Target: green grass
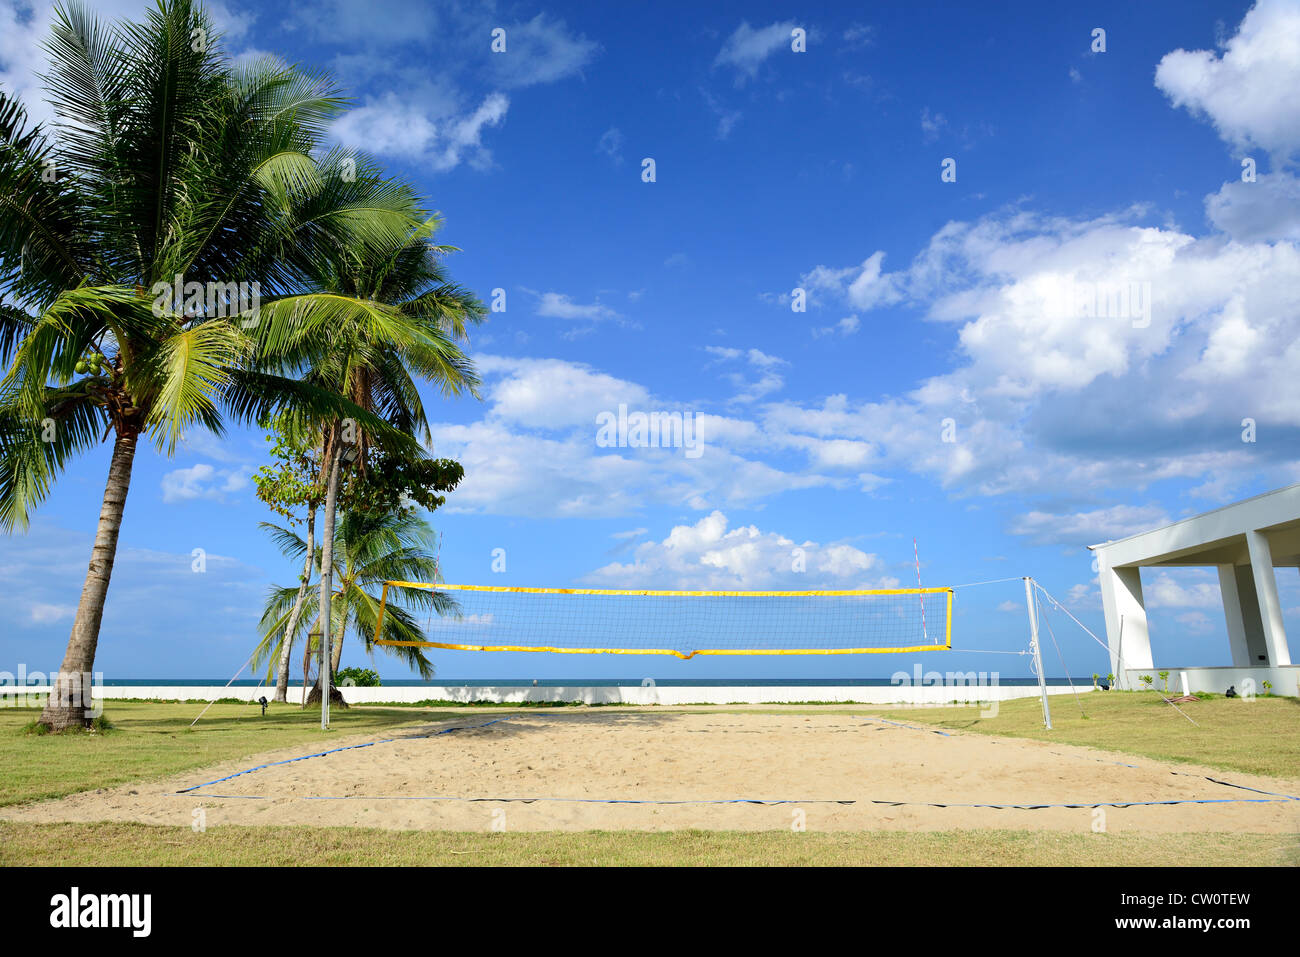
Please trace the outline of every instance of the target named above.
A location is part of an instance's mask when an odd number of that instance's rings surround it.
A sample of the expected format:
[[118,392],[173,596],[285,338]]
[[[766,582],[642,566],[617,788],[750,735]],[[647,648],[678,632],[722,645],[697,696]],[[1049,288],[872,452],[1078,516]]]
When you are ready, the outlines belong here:
[[694,830],[669,832],[604,831],[503,833],[400,831],[353,828],[223,826],[195,834],[189,828],[126,824],[20,824],[0,822],[0,865],[66,865],[91,866],[176,865],[281,866],[285,865],[554,866],[618,865],[803,866],[873,865],[877,866],[1050,865],[1118,866],[1262,866],[1300,863],[1294,836],[1217,833],[1167,835],[1165,840],[1139,834],[1060,833],[1047,831],[965,830],[930,832],[747,832]]
[[1054,695],[1050,697],[1053,731],[1043,728],[1040,698],[1018,699],[999,703],[997,716],[981,717],[977,706],[896,709],[885,713],[891,720],[931,724],[951,729],[1080,745],[1158,759],[1291,779],[1300,778],[1300,699],[1283,697],[1259,697],[1252,701],[1213,696],[1177,705],[1196,725],[1162,700],[1159,692],[1111,692],[1081,694],[1077,703],[1072,695]]

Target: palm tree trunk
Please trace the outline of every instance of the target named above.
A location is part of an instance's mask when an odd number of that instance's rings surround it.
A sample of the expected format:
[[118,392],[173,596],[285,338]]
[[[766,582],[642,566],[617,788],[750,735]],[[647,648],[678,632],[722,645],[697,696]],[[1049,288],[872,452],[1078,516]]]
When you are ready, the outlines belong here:
[[134,432],[119,432],[115,438],[96,536],[83,589],[60,671],[52,684],[50,696],[38,722],[54,731],[89,726],[91,719],[91,680],[105,601],[114,564],[120,528],[129,487],[137,436]]
[[287,695],[292,641],[298,627],[310,585],[311,574],[314,564],[314,536],[315,510],[313,506],[308,516],[307,523],[307,548],[304,569],[295,603],[285,629],[277,674],[276,690],[273,700],[277,702],[287,702]]
[[323,519],[320,594],[320,613],[322,644],[319,684],[322,690],[322,709],[328,708],[332,676],[330,670],[332,661],[328,651],[331,623],[331,594],[333,586],[333,550],[341,453],[342,451],[339,430],[336,424],[332,430],[327,487]]
[[340,620],[334,641],[331,648],[332,662],[332,672],[337,674],[341,660],[341,652],[345,634],[345,630],[347,622],[347,610],[345,607],[340,615]]

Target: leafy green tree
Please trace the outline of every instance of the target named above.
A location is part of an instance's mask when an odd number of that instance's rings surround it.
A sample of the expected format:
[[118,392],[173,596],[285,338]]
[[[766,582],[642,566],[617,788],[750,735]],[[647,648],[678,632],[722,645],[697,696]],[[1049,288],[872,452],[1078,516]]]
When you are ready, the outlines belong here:
[[[394,429],[414,435],[428,445],[432,439],[423,402],[414,375],[434,384],[445,396],[473,392],[479,381],[471,363],[455,343],[466,338],[468,324],[481,322],[487,311],[475,297],[446,277],[443,258],[456,248],[431,242],[442,220],[432,215],[387,249],[372,245],[340,249],[315,278],[322,295],[305,309],[271,307],[275,321],[268,323],[267,354],[294,356],[278,364],[277,372],[289,367],[305,382],[331,392]],[[436,469],[406,448],[381,446],[369,423],[338,415],[297,417],[291,412],[290,430],[314,426],[320,428],[319,478],[323,490],[319,598],[322,621],[331,621],[334,527],[340,508],[341,481],[345,471],[354,471],[379,500],[397,490],[373,464],[376,447],[393,456],[392,464],[403,469]]]
[[[391,580],[435,581],[438,574],[435,533],[425,518],[411,509],[391,512],[351,512],[343,516],[336,531],[334,578],[337,584],[330,606],[332,672],[337,672],[347,632],[351,629],[368,654],[372,654],[383,583]],[[262,639],[253,658],[256,664],[278,662],[284,643],[323,630],[318,594],[309,593],[297,633],[286,635],[286,628],[297,599],[296,586],[272,586],[261,618]],[[457,614],[457,604],[443,592],[409,590],[401,601],[389,600],[384,614],[381,635],[390,641],[427,641],[420,623],[421,616]],[[307,543],[290,528],[270,523],[261,523],[285,556],[297,560],[306,553]],[[434,675],[433,664],[420,648],[379,646],[426,679]],[[317,684],[308,703],[321,693]]]
[[[111,461],[89,567],[58,679],[39,721],[56,731],[87,722],[79,677],[92,671],[137,445],[143,436],[168,455],[187,432],[200,427],[221,435],[226,418],[250,424],[291,406],[302,417],[355,419],[379,444],[401,445],[400,434],[335,390],[287,374],[292,343],[304,328],[344,313],[373,314],[367,302],[320,296],[316,278],[347,250],[394,247],[423,224],[410,189],[382,181],[358,157],[318,151],[324,131],[343,106],[328,77],[265,58],[236,66],[224,59],[210,19],[192,0],[160,0],[139,23],[104,24],[79,3],[56,6],[46,90],[59,121],[51,130],[31,125],[21,104],[0,92],[0,362],[8,368],[0,384],[0,525],[20,529],[70,461],[104,441],[112,442]],[[241,283],[258,283],[261,309],[246,310]]]
[[[319,569],[320,556],[316,550],[314,532],[317,512],[323,504],[318,448],[307,448],[305,437],[286,434],[282,420],[273,423],[276,432],[267,439],[274,442],[272,452],[276,464],[263,466],[253,478],[259,498],[289,522],[290,527],[305,520],[307,533],[303,554],[303,568],[295,600],[284,626],[284,634],[279,648],[274,701],[286,701],[293,643],[304,611],[314,569]],[[349,470],[340,486],[340,510],[368,513],[423,509],[432,511],[444,503],[444,493],[455,488],[463,476],[463,468],[452,460],[408,456],[371,446],[367,454],[367,468]]]
[[307,536],[297,594],[293,608],[285,625],[273,701],[286,702],[293,636],[297,631],[317,560],[315,544],[315,520],[323,498],[319,477],[319,450],[308,446],[308,437],[287,427],[282,416],[276,416],[268,426],[274,431],[267,439],[273,443],[272,454],[277,464],[262,466],[253,478],[258,497],[292,525],[305,520]]

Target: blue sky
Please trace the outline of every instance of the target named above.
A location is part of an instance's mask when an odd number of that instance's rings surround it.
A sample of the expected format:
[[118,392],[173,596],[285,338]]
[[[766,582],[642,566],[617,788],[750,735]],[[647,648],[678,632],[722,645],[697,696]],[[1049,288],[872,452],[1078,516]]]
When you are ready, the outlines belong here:
[[[232,56],[264,52],[331,70],[354,101],[333,134],[415,181],[445,218],[453,275],[487,302],[501,289],[506,303],[471,340],[485,384],[481,401],[430,399],[437,454],[459,458],[468,477],[437,516],[446,580],[484,584],[760,588],[875,587],[915,584],[914,537],[927,586],[1033,575],[1099,635],[1102,614],[1088,546],[1300,480],[1300,180],[1300,110],[1300,4],[1289,2],[966,6],[916,3],[868,10],[756,3],[712,13],[694,4],[429,4],[383,0],[261,4],[225,0],[211,6]],[[268,448],[259,434],[235,431],[221,440],[197,435],[172,459],[138,456],[98,658],[106,677],[224,677],[249,653],[266,587],[295,576],[255,526],[268,517],[248,483]],[[106,449],[74,466],[24,535],[0,540],[0,662],[56,668],[76,604],[107,467]],[[826,660],[617,660],[434,652],[441,677],[888,675],[914,662],[895,655]],[[1228,652],[1213,569],[1145,575],[1157,664],[1227,664]],[[1027,640],[1022,585],[1015,582],[959,590],[954,644],[969,649],[1021,649]],[[0,83],[42,110],[35,81],[49,4],[0,0]],[[695,414],[704,450],[599,447],[596,420],[618,408]],[[1057,617],[1056,636],[1075,675],[1106,669],[1103,650]],[[1023,671],[1015,659],[928,655],[925,668]],[[1119,316],[1088,314],[1089,293],[1133,292]],[[1300,576],[1278,571],[1289,623],[1300,628]],[[138,2],[100,3],[105,16],[135,16]],[[191,571],[193,549],[205,550],[206,572]],[[806,52],[792,51],[792,30],[806,31]],[[490,50],[495,28],[505,30],[505,53]],[[805,552],[806,571],[792,571],[792,549]],[[344,663],[365,663],[351,638]],[[386,678],[407,676],[379,656]]]

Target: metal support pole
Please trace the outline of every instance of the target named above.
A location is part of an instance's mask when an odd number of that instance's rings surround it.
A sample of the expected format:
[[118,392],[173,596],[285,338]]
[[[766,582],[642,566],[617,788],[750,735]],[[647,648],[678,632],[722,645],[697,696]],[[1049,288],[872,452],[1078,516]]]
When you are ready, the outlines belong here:
[[322,696],[321,727],[323,731],[329,729],[331,682],[330,667],[331,661],[330,638],[331,626],[326,622],[322,622],[321,659],[320,672]]
[[1046,683],[1042,665],[1039,644],[1038,624],[1033,589],[1033,580],[1029,577],[1024,577],[1028,615],[1029,615],[1032,658],[1038,679],[1042,701],[1042,706],[1046,730],[1052,730],[1052,725]]

